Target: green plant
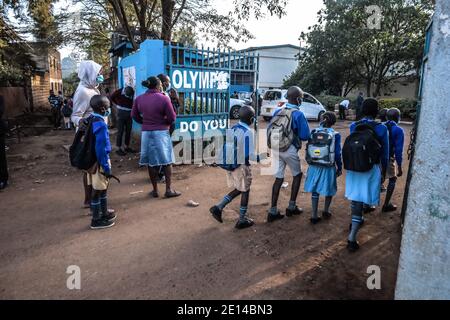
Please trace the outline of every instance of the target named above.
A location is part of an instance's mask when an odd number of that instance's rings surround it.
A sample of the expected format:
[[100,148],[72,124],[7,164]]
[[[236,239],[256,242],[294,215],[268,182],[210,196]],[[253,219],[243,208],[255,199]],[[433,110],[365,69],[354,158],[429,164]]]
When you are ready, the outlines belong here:
[[394,108],[398,108],[401,112],[402,113],[402,117],[405,118],[415,119],[416,115],[417,105],[417,100],[413,99],[393,98],[387,98],[385,99],[380,99],[379,101],[380,109],[383,108],[388,108],[386,109]]

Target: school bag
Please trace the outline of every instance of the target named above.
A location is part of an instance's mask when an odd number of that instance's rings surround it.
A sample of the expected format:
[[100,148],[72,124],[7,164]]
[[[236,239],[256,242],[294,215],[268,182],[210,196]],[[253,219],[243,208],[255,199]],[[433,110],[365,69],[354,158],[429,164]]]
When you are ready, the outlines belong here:
[[344,167],[347,170],[359,172],[366,172],[371,170],[373,166],[380,163],[381,155],[381,144],[375,131],[376,126],[381,123],[373,122],[366,123],[358,121],[354,130],[346,139],[342,151]]
[[62,111],[63,116],[66,117],[70,117],[72,113],[72,109],[69,107],[68,103],[65,103],[61,111]]
[[309,165],[314,165],[326,167],[333,167],[335,164],[335,137],[336,133],[334,131],[324,128],[320,127],[312,131],[309,139],[306,146],[306,160]]
[[72,166],[82,170],[90,170],[97,161],[95,149],[95,145],[96,141],[92,126],[94,122],[95,122],[101,119],[91,116],[85,120],[86,128],[85,130],[78,130],[76,134],[72,144],[69,149],[69,158]]
[[246,133],[248,129],[239,124],[237,124],[232,127],[233,133],[234,131],[233,138],[230,142],[228,138],[223,145],[222,151],[219,155],[219,161],[218,166],[223,169],[231,172],[237,169],[241,165],[238,160],[238,151],[237,138],[236,133],[235,135],[236,130],[242,130]]
[[288,108],[284,108],[274,116],[268,128],[267,135],[267,144],[269,148],[282,152],[287,151],[292,144],[295,137],[294,133],[292,129],[292,115],[295,109]]

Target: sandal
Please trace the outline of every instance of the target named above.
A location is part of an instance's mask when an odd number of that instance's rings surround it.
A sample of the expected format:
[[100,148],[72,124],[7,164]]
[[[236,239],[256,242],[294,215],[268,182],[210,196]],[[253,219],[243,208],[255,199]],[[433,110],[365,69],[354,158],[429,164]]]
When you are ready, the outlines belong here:
[[158,198],[159,196],[158,192],[153,190],[153,191],[150,192],[149,195],[154,198]]
[[180,196],[181,194],[180,192],[174,191],[170,190],[172,191],[166,192],[164,197],[167,198],[172,198]]

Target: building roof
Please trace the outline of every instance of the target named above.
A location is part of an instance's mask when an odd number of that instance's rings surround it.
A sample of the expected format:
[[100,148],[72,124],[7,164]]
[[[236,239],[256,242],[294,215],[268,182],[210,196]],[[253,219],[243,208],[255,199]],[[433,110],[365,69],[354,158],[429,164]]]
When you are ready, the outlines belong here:
[[279,45],[264,46],[250,47],[245,49],[239,50],[237,51],[252,51],[268,49],[285,48],[285,47],[292,48],[298,50],[304,49],[299,46],[298,46],[291,44],[283,44]]

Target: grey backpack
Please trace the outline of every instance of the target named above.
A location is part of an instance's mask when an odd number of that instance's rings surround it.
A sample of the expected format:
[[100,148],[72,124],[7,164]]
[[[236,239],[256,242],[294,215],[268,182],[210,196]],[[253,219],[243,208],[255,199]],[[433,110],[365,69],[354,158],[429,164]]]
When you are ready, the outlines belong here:
[[334,131],[328,130],[325,128],[319,128],[312,131],[306,147],[306,160],[309,165],[314,165],[328,167],[333,167],[335,164],[335,137],[336,133]]
[[292,144],[294,139],[294,133],[292,129],[292,113],[297,110],[288,108],[284,108],[274,116],[268,128],[267,133],[267,143],[269,148],[282,152],[287,151]]

